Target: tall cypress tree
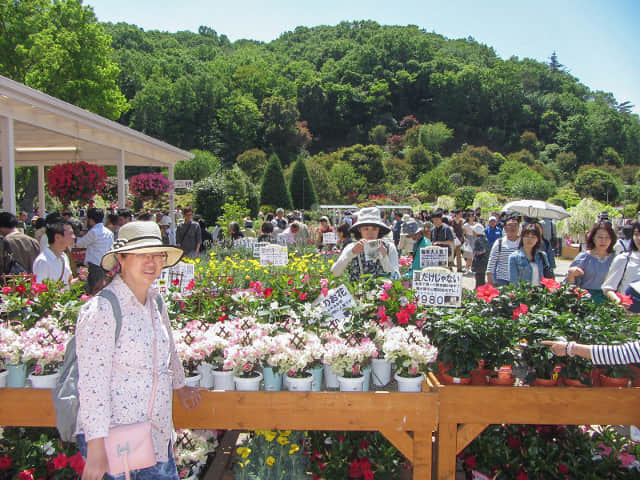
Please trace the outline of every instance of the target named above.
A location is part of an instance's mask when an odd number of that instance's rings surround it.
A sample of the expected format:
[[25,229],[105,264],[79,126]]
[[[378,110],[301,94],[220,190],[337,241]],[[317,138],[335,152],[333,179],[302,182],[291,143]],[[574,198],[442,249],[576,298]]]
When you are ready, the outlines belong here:
[[292,209],[292,204],[291,195],[286,185],[282,166],[279,157],[275,154],[270,156],[266,167],[262,183],[260,201],[261,205],[268,205],[288,209]]
[[309,209],[318,202],[317,196],[315,190],[314,185],[306,167],[303,157],[299,157],[293,168],[289,186],[294,208],[299,209]]

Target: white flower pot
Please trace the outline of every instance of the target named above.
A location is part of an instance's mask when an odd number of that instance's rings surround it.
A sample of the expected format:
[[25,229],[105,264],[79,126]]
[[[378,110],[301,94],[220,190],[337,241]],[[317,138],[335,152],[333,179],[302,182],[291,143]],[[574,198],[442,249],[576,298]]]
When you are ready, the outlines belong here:
[[324,365],[324,371],[325,385],[327,389],[335,389],[339,388],[338,377],[337,379],[337,374],[333,372],[330,365]]
[[309,376],[301,378],[291,377],[287,376],[287,382],[289,391],[311,391],[312,387],[313,379],[314,381],[313,375],[309,374]]
[[248,377],[234,376],[235,389],[238,391],[258,391],[260,388],[260,383],[263,377],[262,373],[258,373],[255,377]]
[[30,375],[29,378],[32,388],[45,389],[50,389],[54,388],[59,377],[60,373],[56,371],[56,373],[48,375]]
[[232,370],[226,371],[216,370],[212,370],[213,380],[213,389],[216,390],[229,391],[233,391],[235,387],[233,376],[234,375]]
[[200,387],[211,389],[213,386],[213,376],[212,372],[214,367],[208,363],[204,362],[199,365],[197,371],[201,376],[200,383]]
[[337,377],[339,386],[341,392],[362,392],[365,379],[364,375],[359,375],[361,376],[351,378],[339,376]]
[[422,384],[424,377],[422,373],[416,377],[402,377],[396,373],[394,377],[397,382],[399,392],[421,392]]
[[199,387],[200,385],[201,375],[199,374],[194,376],[188,377],[185,378],[185,385],[191,387]]
[[7,384],[7,382],[8,370],[4,370],[0,372],[0,388],[5,388]]
[[372,382],[374,386],[382,387],[387,385],[391,380],[391,370],[392,364],[390,361],[383,359],[372,359]]

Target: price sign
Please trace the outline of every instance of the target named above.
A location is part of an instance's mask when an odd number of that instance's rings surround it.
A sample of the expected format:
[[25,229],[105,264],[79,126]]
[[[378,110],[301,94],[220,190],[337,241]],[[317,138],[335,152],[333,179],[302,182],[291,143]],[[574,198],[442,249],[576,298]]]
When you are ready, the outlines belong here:
[[253,237],[243,237],[236,240],[234,240],[234,247],[237,248],[243,248],[253,250],[257,242],[257,239]]
[[283,266],[288,264],[288,250],[286,246],[277,245],[273,244],[268,244],[260,247],[260,261],[261,265]]
[[337,234],[334,232],[326,232],[328,233],[323,233],[323,242],[321,242],[325,245],[337,245],[338,241]]
[[329,291],[326,297],[320,297],[319,299],[323,309],[327,312],[327,314],[337,321],[341,322],[350,315],[349,309],[351,309],[355,304],[355,300],[345,285],[341,285],[338,287]]
[[268,242],[256,242],[253,247],[253,257],[258,258],[260,257],[260,252],[261,248],[271,244]]
[[170,286],[178,287],[181,293],[185,295],[190,295],[191,291],[186,288],[194,279],[194,264],[188,263],[180,262],[172,267],[163,269],[161,272],[160,277],[153,282],[152,287],[156,288],[163,296],[167,295]]
[[420,249],[420,268],[431,267],[448,267],[448,248],[444,247],[434,246],[429,246]]
[[174,188],[189,189],[193,188],[194,182],[193,180],[174,180]]
[[418,298],[418,302],[430,306],[453,307],[457,308],[461,307],[462,289],[462,274],[451,272],[443,268],[433,267],[422,270],[417,270],[413,272],[413,289]]

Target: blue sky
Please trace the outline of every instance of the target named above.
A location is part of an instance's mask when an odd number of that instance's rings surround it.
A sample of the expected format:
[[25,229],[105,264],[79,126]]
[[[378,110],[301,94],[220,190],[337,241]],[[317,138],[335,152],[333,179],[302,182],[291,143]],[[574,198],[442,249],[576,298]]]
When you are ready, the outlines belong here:
[[183,2],[159,0],[84,0],[85,4],[91,5],[100,21],[123,22],[134,24],[146,30],[154,29],[172,32],[187,30],[197,32],[199,25],[209,26],[232,41],[245,38],[268,42],[297,26],[334,25],[344,20],[373,20],[386,25],[414,25],[450,38],[474,37],[477,41],[492,47],[502,59],[514,56],[546,61],[555,50],[559,60],[570,72],[593,90],[612,92],[618,102],[629,101],[635,105],[634,112],[640,113],[640,0],[541,0],[534,2],[495,0],[451,0],[444,2],[425,0],[405,0],[401,2],[369,0],[326,0],[319,2],[280,0],[238,0],[234,2],[213,0],[187,0]]

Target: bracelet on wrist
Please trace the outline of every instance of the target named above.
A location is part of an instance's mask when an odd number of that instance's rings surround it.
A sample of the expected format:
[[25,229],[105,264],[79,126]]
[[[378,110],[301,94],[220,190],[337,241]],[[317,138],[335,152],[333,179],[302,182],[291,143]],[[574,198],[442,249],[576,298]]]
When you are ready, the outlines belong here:
[[575,357],[575,352],[574,354],[573,350],[576,344],[576,342],[572,341],[567,343],[567,349],[566,347],[567,353],[567,355],[570,357]]

